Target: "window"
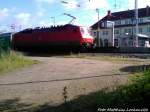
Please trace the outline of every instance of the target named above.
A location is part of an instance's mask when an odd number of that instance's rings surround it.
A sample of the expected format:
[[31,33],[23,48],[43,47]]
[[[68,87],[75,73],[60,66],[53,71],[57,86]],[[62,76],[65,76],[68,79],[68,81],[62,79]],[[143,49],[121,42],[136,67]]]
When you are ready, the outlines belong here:
[[132,24],[133,24],[133,19],[127,19],[124,21],[125,25]]
[[128,33],[130,33],[131,35],[132,31],[131,29],[130,29],[128,29]]
[[147,28],[147,32],[150,32],[150,26],[148,27]]
[[143,31],[143,29],[141,28],[139,28],[139,33],[142,33]]
[[104,47],[108,47],[108,39],[104,39]]
[[[143,28],[139,28],[139,33],[143,33]],[[134,28],[133,30],[134,34],[136,32],[136,28]],[[147,30],[148,32],[148,27]]]
[[134,34],[136,32],[136,28],[134,28],[133,31]]
[[132,19],[129,19],[129,24],[132,24]]
[[97,32],[95,31],[94,30],[93,34],[96,38],[97,35]]
[[125,35],[127,33],[131,34],[132,32],[132,30],[130,29],[125,29],[124,31]]
[[103,35],[108,35],[108,31],[103,31]]
[[84,34],[84,30],[85,29],[81,28],[81,33]]
[[102,27],[105,27],[105,23],[103,23],[105,22],[101,23]]
[[143,23],[143,18],[139,18],[139,23]]
[[129,21],[127,20],[125,20],[125,24],[129,24]]
[[119,30],[115,30],[114,34],[115,32],[115,34],[119,34]]
[[105,35],[105,31],[103,31],[103,35]]
[[108,35],[108,31],[106,31],[106,35]]
[[129,44],[128,42],[129,46],[129,47],[133,47],[133,40],[129,40]]
[[114,46],[118,47],[119,46],[119,42],[118,39],[114,39]]
[[140,47],[144,47],[145,45],[145,40],[139,40],[139,45]]
[[116,22],[115,20],[115,25],[121,25],[121,20],[117,20]]

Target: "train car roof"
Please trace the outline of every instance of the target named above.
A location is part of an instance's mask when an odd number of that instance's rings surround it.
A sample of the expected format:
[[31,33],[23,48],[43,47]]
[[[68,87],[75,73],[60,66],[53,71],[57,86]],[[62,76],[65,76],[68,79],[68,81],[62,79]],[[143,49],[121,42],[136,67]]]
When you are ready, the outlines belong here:
[[60,31],[66,29],[64,28],[71,27],[73,28],[77,27],[81,27],[76,25],[70,24],[64,24],[66,25],[61,25],[46,27],[42,27],[28,28],[23,30],[18,33],[26,33],[35,32],[39,32],[42,31],[40,32],[47,31]]

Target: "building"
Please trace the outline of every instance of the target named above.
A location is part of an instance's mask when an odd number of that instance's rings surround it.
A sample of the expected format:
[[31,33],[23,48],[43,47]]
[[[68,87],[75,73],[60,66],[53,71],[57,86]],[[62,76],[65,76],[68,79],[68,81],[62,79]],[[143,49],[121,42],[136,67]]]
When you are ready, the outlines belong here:
[[[108,11],[107,15],[99,21],[93,25],[91,26],[92,30],[92,33],[94,37],[97,37],[98,33],[98,23],[100,30],[99,35],[101,42],[101,46],[106,47],[110,46],[125,47],[135,47],[136,45],[136,39],[135,28],[136,24],[135,17],[135,10],[126,10],[128,11],[124,11],[111,13],[111,11]],[[138,9],[139,17],[138,22],[139,26],[138,30],[139,29],[137,36],[138,36],[138,46],[141,47],[149,47],[150,37],[150,7],[148,6],[145,8]],[[106,27],[106,22],[109,21],[114,22],[114,30],[111,28]],[[114,33],[114,37],[113,39],[113,35]]]

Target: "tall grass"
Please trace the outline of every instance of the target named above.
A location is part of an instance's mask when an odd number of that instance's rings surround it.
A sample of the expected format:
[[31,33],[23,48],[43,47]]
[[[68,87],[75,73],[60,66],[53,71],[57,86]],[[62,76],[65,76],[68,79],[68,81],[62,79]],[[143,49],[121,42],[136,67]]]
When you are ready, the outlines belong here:
[[10,52],[10,54],[6,53],[1,54],[0,59],[0,74],[6,72],[11,71],[18,68],[24,67],[28,65],[31,65],[37,63],[36,61],[31,60],[27,59],[22,55],[20,53]]

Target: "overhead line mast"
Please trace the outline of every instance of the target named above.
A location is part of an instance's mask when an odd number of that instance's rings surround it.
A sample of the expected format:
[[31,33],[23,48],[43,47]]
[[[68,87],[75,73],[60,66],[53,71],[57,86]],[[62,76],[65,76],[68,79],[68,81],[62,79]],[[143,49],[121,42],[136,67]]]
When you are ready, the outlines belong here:
[[139,31],[137,30],[139,30],[138,23],[138,0],[135,0],[135,14],[136,26],[136,34],[135,32],[136,40],[136,47],[138,47],[138,35]]

